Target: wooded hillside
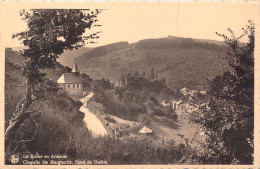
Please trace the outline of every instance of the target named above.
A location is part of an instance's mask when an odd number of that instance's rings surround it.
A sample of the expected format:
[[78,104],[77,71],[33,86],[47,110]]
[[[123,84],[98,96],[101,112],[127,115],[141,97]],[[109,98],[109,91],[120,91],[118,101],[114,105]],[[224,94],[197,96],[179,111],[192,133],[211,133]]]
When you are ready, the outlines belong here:
[[80,70],[85,73],[89,74],[91,78],[96,79],[107,78],[116,83],[122,74],[125,75],[130,72],[134,73],[137,69],[139,72],[148,71],[154,68],[158,73],[158,79],[166,78],[169,87],[174,88],[188,87],[202,89],[202,83],[205,82],[205,78],[211,79],[217,75],[221,74],[228,67],[226,63],[223,59],[226,55],[227,48],[224,44],[220,43],[203,40],[194,40],[189,38],[167,37],[168,38],[142,40],[136,43],[130,44],[126,42],[121,42],[104,46],[98,47],[89,51],[76,59]]

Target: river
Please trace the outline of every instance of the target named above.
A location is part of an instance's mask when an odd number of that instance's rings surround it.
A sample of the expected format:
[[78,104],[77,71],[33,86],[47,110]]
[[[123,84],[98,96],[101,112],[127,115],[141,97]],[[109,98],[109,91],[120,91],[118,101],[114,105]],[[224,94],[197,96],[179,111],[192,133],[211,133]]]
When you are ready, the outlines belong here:
[[84,113],[85,115],[84,119],[83,120],[85,123],[88,129],[92,132],[94,136],[103,136],[107,135],[107,132],[100,120],[92,113],[90,112],[88,108],[84,106],[84,102],[88,101],[93,95],[93,92],[91,92],[85,97],[79,100],[83,103],[83,106],[81,106],[80,111]]

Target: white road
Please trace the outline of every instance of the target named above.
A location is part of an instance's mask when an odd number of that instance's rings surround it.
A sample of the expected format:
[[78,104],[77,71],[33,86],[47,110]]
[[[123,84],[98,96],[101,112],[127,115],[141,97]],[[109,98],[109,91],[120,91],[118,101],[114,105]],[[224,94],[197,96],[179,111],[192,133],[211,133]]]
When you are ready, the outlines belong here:
[[[83,120],[85,123],[88,129],[92,132],[94,136],[103,136],[107,135],[107,132],[100,120],[92,113],[90,112],[88,108],[83,106],[81,106],[80,111],[84,113],[85,115],[84,119]],[[92,92],[85,97],[79,100],[83,103],[87,101],[93,96],[93,92]]]

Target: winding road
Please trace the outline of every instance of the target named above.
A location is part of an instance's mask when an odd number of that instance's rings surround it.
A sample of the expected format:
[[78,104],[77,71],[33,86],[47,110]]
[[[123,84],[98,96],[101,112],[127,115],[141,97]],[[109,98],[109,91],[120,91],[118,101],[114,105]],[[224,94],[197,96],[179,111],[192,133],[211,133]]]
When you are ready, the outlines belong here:
[[83,103],[83,106],[81,106],[80,111],[84,113],[85,115],[85,116],[83,120],[85,123],[87,127],[92,133],[95,136],[103,136],[107,135],[107,132],[100,120],[92,113],[90,112],[88,108],[84,106],[84,103],[88,101],[93,95],[93,92],[91,92],[85,97],[79,100]]

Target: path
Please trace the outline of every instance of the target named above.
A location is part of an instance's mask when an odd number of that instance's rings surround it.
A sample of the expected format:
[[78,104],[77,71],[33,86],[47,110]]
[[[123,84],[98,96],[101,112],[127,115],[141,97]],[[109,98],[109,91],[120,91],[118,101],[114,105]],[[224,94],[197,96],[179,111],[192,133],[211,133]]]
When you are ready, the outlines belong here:
[[81,106],[80,111],[84,113],[85,115],[84,119],[83,120],[85,123],[88,129],[92,132],[94,136],[103,136],[107,135],[107,132],[104,127],[100,120],[92,113],[91,113],[87,107],[84,107],[84,102],[88,101],[93,95],[93,92],[91,92],[85,97],[79,100],[83,103],[83,106]]

